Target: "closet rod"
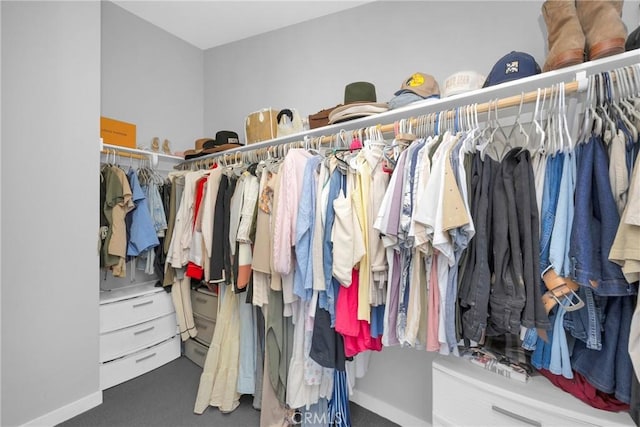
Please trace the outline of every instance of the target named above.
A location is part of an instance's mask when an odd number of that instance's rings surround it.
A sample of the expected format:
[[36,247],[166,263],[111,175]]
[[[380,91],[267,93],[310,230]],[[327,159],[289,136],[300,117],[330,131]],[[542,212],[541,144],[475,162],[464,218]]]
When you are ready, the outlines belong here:
[[[211,154],[184,161],[174,166],[175,169],[185,169],[193,165],[209,165],[218,159],[225,161],[233,161],[246,152],[254,152],[261,155],[277,146],[304,147],[306,141],[321,144],[333,142],[338,134],[345,132],[355,135],[363,129],[376,126],[384,133],[394,132],[395,124],[402,119],[409,120],[414,127],[420,118],[429,117],[434,114],[446,113],[446,118],[450,119],[454,117],[457,107],[476,106],[478,113],[485,113],[492,109],[504,109],[518,106],[522,103],[530,103],[536,100],[540,89],[541,96],[549,96],[563,81],[565,95],[586,90],[588,81],[587,74],[595,74],[632,66],[640,67],[640,49],[574,66],[547,73],[543,73],[516,81],[442,99],[433,103],[418,102],[408,106],[347,122],[327,126],[248,145],[218,153]],[[515,95],[503,96],[517,90],[520,86],[530,91]],[[472,101],[479,98],[487,102],[477,103]],[[457,101],[460,105],[451,105]]]
[[103,143],[102,137],[100,139],[100,152],[103,154],[111,154],[115,153],[120,156],[141,159],[150,159],[153,165],[157,165],[158,161],[158,158],[164,158],[169,159],[182,160],[182,157],[160,153],[152,152],[144,150],[126,147]]
[[[187,160],[175,166],[175,168],[181,168],[194,164],[209,165],[220,158],[224,161],[231,161],[238,160],[238,155],[248,152],[254,152],[258,155],[267,154],[271,148],[280,145],[290,144],[290,147],[301,148],[305,146],[304,134],[300,134],[300,140],[295,141],[287,140],[282,141],[272,140],[267,144],[258,144],[253,148],[251,144],[238,148]],[[496,109],[504,109],[518,106],[522,103],[528,103],[535,102],[538,98],[538,90],[528,92],[478,104],[473,110],[481,114]],[[305,136],[315,144],[331,144],[338,135]],[[577,92],[583,88],[583,82],[575,81],[564,84],[565,95]],[[383,134],[393,133],[397,122],[381,125],[376,125]],[[453,119],[455,115],[455,108],[438,112],[427,113],[420,116],[428,116],[441,113],[447,114],[442,118]],[[557,86],[540,89],[540,96],[548,97],[558,90]],[[416,126],[419,119],[415,117],[409,117],[410,126]],[[350,131],[354,136],[360,131],[371,126],[363,128],[357,128]],[[465,104],[466,107],[474,104]]]
[[[508,97],[479,104],[473,110],[480,114],[486,113],[490,110],[500,109],[504,109],[518,106],[522,103],[528,103],[535,102],[538,98],[538,90]],[[579,91],[582,88],[580,82],[576,81],[565,84],[564,91],[566,95]],[[456,109],[451,109],[438,112],[428,113],[421,116],[429,116],[434,114],[445,113],[444,119],[451,119],[455,118]],[[379,130],[383,133],[390,133],[395,131],[396,122],[383,125],[379,125]],[[552,95],[558,90],[556,87],[540,89],[540,97],[548,97]],[[334,139],[336,135],[318,136],[320,144],[331,143]],[[411,126],[417,126],[419,118],[414,117],[410,117],[410,122]],[[474,104],[466,104],[459,108],[464,108]],[[357,133],[360,129],[355,129],[351,132]]]
[[140,154],[125,152],[118,149],[113,149],[107,148],[109,149],[105,149],[101,150],[101,154],[104,154],[108,156],[114,154],[121,157],[125,157],[130,158],[144,160],[149,158],[148,156]]

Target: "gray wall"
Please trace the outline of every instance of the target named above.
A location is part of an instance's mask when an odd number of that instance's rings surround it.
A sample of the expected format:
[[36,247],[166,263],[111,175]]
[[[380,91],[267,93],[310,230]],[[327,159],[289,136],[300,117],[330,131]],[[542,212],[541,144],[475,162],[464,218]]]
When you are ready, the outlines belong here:
[[[486,73],[500,56],[512,49],[527,51],[544,63],[546,32],[539,12],[542,1],[504,2],[379,2],[203,52],[108,3],[86,2],[0,2],[1,86],[0,227],[2,234],[0,282],[2,286],[0,355],[2,396],[0,424],[8,426],[26,423],[99,391],[98,366],[98,263],[96,250],[98,219],[96,214],[98,165],[97,144],[100,114],[138,124],[139,145],[148,145],[153,136],[171,139],[175,150],[190,148],[197,137],[223,129],[235,129],[242,134],[243,118],[250,112],[267,106],[297,108],[305,115],[341,102],[345,83],[364,79],[376,83],[379,100],[388,100],[404,78],[417,70],[433,74],[441,83],[450,73],[467,68]],[[357,389],[421,419],[430,420],[430,355],[396,347],[373,355],[368,375],[359,381]],[[638,24],[638,1],[626,1],[624,17],[631,31]]]
[[[388,101],[406,77],[417,71],[431,74],[442,84],[451,73],[463,70],[474,70],[486,75],[498,59],[512,50],[527,52],[534,56],[542,68],[545,60],[547,37],[545,24],[541,14],[542,1],[443,1],[375,2],[339,13],[205,51],[205,130],[233,129],[243,136],[245,115],[264,107],[283,108],[297,108],[303,116],[343,102],[344,85],[363,79],[375,83],[379,101]],[[358,381],[356,388],[362,393],[427,422],[431,421],[431,355],[409,349],[392,348],[372,355],[368,374]],[[623,16],[630,32],[638,26],[638,1],[625,1]]]
[[2,155],[1,159],[2,231],[1,311],[2,369],[2,426],[19,425],[99,392],[98,349],[98,291],[95,281],[98,268],[97,250],[98,151],[100,101],[100,6],[98,2],[1,2],[2,46]]
[[181,151],[193,147],[195,139],[202,137],[203,127],[204,78],[203,73],[203,51],[128,12],[115,4],[105,1],[102,5],[102,48],[101,115],[136,124],[137,128],[137,145],[150,147],[153,136],[159,137],[161,142],[166,138],[170,140],[173,151]]
[[[0,196],[0,321],[2,318],[2,285],[1,287],[2,279],[2,226],[2,199]],[[0,100],[2,100],[2,57],[1,53],[2,41],[2,33],[1,29],[2,15],[2,8],[0,4]],[[0,424],[2,421],[2,341],[0,338]],[[2,188],[2,161],[0,160],[0,191]],[[2,128],[2,102],[0,102],[0,131]],[[2,137],[0,133],[0,159],[2,158]]]
[[[305,116],[343,102],[344,86],[351,82],[365,80],[375,84],[379,101],[388,101],[406,78],[418,70],[432,75],[442,84],[447,77],[457,71],[474,70],[486,75],[498,59],[512,50],[528,52],[543,66],[546,53],[546,27],[540,11],[543,0],[522,1],[378,1],[345,11],[205,51],[205,78],[204,121],[205,131],[211,133],[221,129],[232,129],[243,135],[244,119],[249,113],[266,107],[281,108],[296,108]],[[624,7],[624,18],[631,32],[638,24],[638,1],[626,0]]]
[[[453,72],[470,69],[486,74],[500,57],[512,50],[526,51],[543,62],[545,38],[540,13],[540,2],[495,2],[431,1],[389,2],[379,1],[325,17],[205,51],[205,130],[224,128],[243,129],[243,119],[248,113],[266,107],[282,108],[295,107],[304,116],[343,102],[344,86],[351,82],[365,80],[375,84],[379,101],[388,101],[406,77],[417,71],[432,74],[440,83]],[[498,32],[496,20],[501,16]]]

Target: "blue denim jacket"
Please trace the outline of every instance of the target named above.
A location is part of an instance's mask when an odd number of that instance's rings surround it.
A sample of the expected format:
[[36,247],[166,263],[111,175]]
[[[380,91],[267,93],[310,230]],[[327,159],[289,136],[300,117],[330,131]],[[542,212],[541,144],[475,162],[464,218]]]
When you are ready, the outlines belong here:
[[637,286],[627,283],[620,266],[610,261],[608,257],[620,220],[611,190],[608,172],[608,163],[606,150],[600,137],[595,135],[590,138],[589,142],[578,147],[578,165],[575,196],[575,213],[571,236],[570,252],[571,276],[580,285],[590,287],[596,294],[606,296],[621,296],[637,294]]

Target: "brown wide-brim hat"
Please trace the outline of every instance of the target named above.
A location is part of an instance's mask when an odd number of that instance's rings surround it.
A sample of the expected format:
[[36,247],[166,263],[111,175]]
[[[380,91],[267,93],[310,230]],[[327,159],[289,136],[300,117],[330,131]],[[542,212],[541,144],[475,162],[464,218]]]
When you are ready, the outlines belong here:
[[242,147],[237,133],[232,131],[217,131],[215,139],[210,139],[204,143],[204,148],[203,152],[206,154],[211,154],[220,152],[236,148]]
[[185,160],[199,157],[205,154],[205,144],[213,139],[209,138],[201,138],[196,140],[194,145],[196,149],[185,150],[184,155]]

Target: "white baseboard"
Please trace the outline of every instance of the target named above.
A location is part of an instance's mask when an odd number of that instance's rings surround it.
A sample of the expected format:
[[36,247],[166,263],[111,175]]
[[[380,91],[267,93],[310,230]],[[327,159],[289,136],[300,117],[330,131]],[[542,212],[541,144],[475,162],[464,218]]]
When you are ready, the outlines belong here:
[[366,409],[392,421],[404,427],[431,427],[430,423],[398,409],[384,401],[376,398],[370,395],[357,390],[353,390],[353,394],[350,396],[350,400]]
[[21,427],[43,427],[54,426],[99,405],[103,403],[103,398],[102,391],[98,391],[89,395],[60,408],[54,410],[44,415],[26,423]]

